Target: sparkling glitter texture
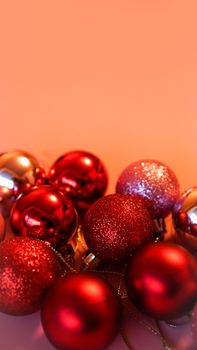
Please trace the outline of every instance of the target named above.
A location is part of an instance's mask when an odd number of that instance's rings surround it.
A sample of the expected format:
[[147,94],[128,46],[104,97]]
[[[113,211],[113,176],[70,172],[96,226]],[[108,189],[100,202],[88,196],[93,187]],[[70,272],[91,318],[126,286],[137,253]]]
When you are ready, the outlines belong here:
[[11,240],[6,240],[0,244],[0,311],[8,314],[17,315],[23,315],[32,313],[38,310],[43,297],[45,293],[50,286],[60,275],[60,267],[56,256],[50,248],[43,242],[36,239],[26,238],[20,238],[18,237]]
[[129,195],[134,194],[141,196],[149,200],[151,204],[153,209],[152,213],[154,217],[159,218],[167,216],[170,212],[177,199],[179,198],[179,184],[177,179],[173,171],[166,165],[158,161],[152,160],[141,160],[136,162],[129,165],[122,173],[119,178],[117,182],[116,188],[116,192]]
[[120,194],[113,194],[101,198],[89,209],[85,217],[83,226],[84,230],[84,237],[88,246],[93,253],[104,261],[121,262],[125,261],[135,249],[153,240],[153,222],[141,198],[134,196],[128,196]]

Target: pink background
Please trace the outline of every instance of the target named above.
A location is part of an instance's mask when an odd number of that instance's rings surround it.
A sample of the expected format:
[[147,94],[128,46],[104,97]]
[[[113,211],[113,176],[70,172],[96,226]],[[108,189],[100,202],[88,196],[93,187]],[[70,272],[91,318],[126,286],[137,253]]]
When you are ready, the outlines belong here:
[[[0,107],[1,128],[0,150],[23,149],[31,152],[41,160],[46,167],[58,156],[71,149],[84,149],[89,150],[100,156],[109,170],[110,180],[109,192],[113,192],[117,176],[128,163],[141,158],[154,158],[165,162],[173,168],[180,180],[182,190],[196,183],[197,164],[196,160],[197,148],[196,135],[197,131],[197,0],[125,0],[119,1],[113,0],[81,0],[71,1],[61,0],[53,1],[1,0],[0,5]],[[24,320],[0,315],[0,347],[4,350],[40,350],[51,349],[45,339],[39,337],[37,331],[39,316],[31,316]],[[155,338],[139,328],[134,332],[135,326],[133,326],[135,349],[147,349],[147,342],[152,342],[152,349],[161,349],[160,344],[154,344]],[[126,349],[119,337],[117,343],[110,349]]]

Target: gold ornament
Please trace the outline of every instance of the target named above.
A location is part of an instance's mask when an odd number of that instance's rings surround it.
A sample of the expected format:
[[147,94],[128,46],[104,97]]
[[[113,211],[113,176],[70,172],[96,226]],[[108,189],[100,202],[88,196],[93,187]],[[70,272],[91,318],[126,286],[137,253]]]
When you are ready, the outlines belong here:
[[37,160],[33,156],[26,152],[22,151],[13,151],[0,154],[0,210],[5,216],[9,214],[11,207],[13,202],[20,193],[30,188],[34,185],[44,183],[46,178],[44,170],[40,166]]

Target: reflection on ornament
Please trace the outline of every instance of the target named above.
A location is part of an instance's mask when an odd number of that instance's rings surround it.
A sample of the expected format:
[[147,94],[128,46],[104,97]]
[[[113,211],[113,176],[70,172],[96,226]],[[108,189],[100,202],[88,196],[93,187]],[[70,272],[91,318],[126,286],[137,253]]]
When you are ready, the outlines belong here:
[[30,188],[36,184],[41,184],[45,182],[46,178],[45,172],[40,166],[37,160],[31,155],[26,152],[22,151],[14,151],[12,152],[2,153],[0,156],[0,209],[3,214],[6,215],[8,214],[13,203],[13,202],[19,194]]
[[174,225],[178,238],[183,246],[195,254],[197,251],[197,187],[193,187],[185,191],[175,205],[173,209],[173,219]]
[[100,159],[94,155],[88,152],[84,151],[73,151],[65,154],[56,160],[52,166],[49,172],[49,180],[51,184],[59,189],[66,194],[74,201],[75,207],[79,210],[80,216],[84,214],[91,205],[99,198],[103,195],[106,189],[108,181],[108,178],[106,170]]
[[52,246],[61,251],[71,235],[76,231],[78,223],[77,217],[77,213],[70,199],[53,187],[48,185],[40,185],[42,186],[34,187],[17,198],[13,206],[10,217],[11,227],[16,235],[27,236],[50,242]]

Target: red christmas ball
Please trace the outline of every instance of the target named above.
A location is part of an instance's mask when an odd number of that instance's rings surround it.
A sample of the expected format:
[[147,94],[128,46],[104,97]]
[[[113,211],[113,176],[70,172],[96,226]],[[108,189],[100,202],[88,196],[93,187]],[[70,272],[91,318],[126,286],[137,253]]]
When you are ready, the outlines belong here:
[[160,243],[156,244],[150,244],[138,250],[130,260],[126,273],[126,284],[128,293],[131,299],[140,310],[150,316],[157,319],[170,320],[176,319],[190,312],[197,299],[197,263],[190,253],[182,247],[174,244],[166,243]]
[[92,273],[80,273],[78,274],[70,274],[58,281],[50,290],[43,304],[41,311],[41,317],[44,330],[48,338],[57,349],[66,350],[99,350],[104,349],[112,342],[118,331],[121,317],[121,308],[119,300],[114,290],[108,282]]
[[73,151],[65,154],[55,161],[51,168],[49,172],[49,180],[51,184],[59,189],[65,193],[73,200],[76,207],[82,215],[90,206],[95,201],[103,195],[106,189],[108,181],[108,178],[106,170],[101,160],[94,155],[88,152],[84,151]]
[[0,243],[0,311],[8,314],[17,315],[23,315],[32,313],[38,310],[47,290],[60,275],[60,266],[56,257],[52,250],[44,242],[34,239],[17,237],[10,240],[6,240]]
[[77,214],[71,201],[62,193],[52,186],[47,185],[43,185],[39,187],[35,187],[18,197],[13,206],[10,217],[11,227],[16,235],[27,236],[34,238],[36,238],[50,242],[52,246],[58,249],[59,248],[66,243],[71,234],[73,234],[77,228]]
[[129,195],[133,194],[138,195],[148,200],[152,208],[152,213],[154,217],[159,218],[163,218],[169,214],[173,206],[179,197],[179,184],[177,178],[172,170],[166,165],[158,161],[152,160],[140,160],[129,165],[122,173],[119,178],[117,182],[116,188],[116,192]]
[[141,198],[134,196],[128,196],[120,194],[111,194],[103,197],[96,202],[88,211],[84,219],[83,227],[85,240],[90,250],[104,262],[122,262],[126,261],[133,251],[143,245],[154,240],[153,233],[153,222]]
[[173,208],[173,221],[177,236],[180,241],[180,243],[192,253],[197,254],[197,187],[193,187],[185,191],[180,197]]

